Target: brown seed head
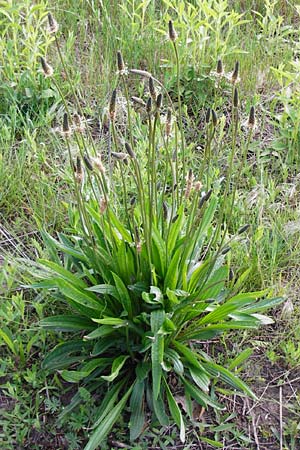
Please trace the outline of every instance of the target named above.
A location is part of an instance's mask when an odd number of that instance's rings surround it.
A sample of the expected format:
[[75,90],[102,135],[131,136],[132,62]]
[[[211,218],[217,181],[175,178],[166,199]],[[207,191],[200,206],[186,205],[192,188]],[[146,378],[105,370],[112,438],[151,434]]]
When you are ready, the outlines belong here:
[[172,42],[176,42],[175,41],[177,38],[177,34],[174,28],[174,26],[172,20],[169,20],[168,26],[169,30],[169,37]]
[[236,61],[234,71],[232,73],[231,78],[231,82],[232,84],[236,84],[239,80],[239,63],[240,62]]
[[210,121],[211,110],[212,109],[208,108],[206,114],[205,121],[207,125]]
[[93,157],[92,160],[94,166],[100,173],[104,175],[105,173],[105,168],[102,163],[101,157],[99,154],[97,157]]
[[57,33],[58,29],[59,29],[59,25],[58,24],[51,13],[49,11],[48,16],[48,31],[50,34],[54,34]]
[[85,156],[83,157],[86,168],[91,171],[93,170],[93,165],[91,160],[87,155],[83,155]]
[[82,119],[79,115],[80,114],[75,113],[73,117],[74,126],[74,130],[79,133],[84,133],[85,129],[85,125]]
[[239,235],[245,232],[250,228],[250,224],[246,224],[240,228],[237,233]]
[[45,77],[51,77],[53,74],[53,68],[46,62],[45,58],[41,57],[40,59],[42,67]]
[[83,181],[84,176],[82,167],[81,160],[79,156],[77,156],[76,160],[75,177],[76,181],[81,184]]
[[130,69],[129,71],[130,73],[138,75],[146,78],[149,78],[153,75],[147,71],[136,69]]
[[109,108],[109,115],[112,122],[113,122],[115,118],[116,106],[116,100],[117,92],[115,88],[112,93]]
[[65,137],[69,137],[71,134],[71,129],[69,125],[68,114],[66,113],[64,113],[63,118],[63,122],[62,133]]
[[107,200],[104,198],[100,200],[100,213],[103,214],[107,208]]
[[154,102],[156,101],[156,92],[154,84],[154,81],[152,77],[150,77],[149,80],[149,90],[151,97]]
[[187,181],[185,193],[185,198],[188,199],[190,195],[193,183],[194,177],[192,169],[189,169],[189,171],[186,179]]
[[161,93],[159,93],[156,100],[156,108],[159,110],[161,108],[162,104],[162,100],[163,98]]
[[255,110],[254,106],[251,106],[248,120],[248,127],[250,128],[254,128],[255,124]]
[[220,58],[217,62],[217,66],[216,73],[220,76],[222,76],[224,73],[222,60]]
[[125,142],[125,147],[127,152],[131,158],[136,159],[136,156],[131,147],[129,143]]
[[167,112],[166,125],[166,136],[169,137],[171,133],[172,117],[172,112],[171,108],[168,108]]
[[151,114],[152,108],[152,100],[150,96],[147,101],[146,109],[148,114]]
[[123,152],[111,152],[112,157],[113,157],[118,160],[121,161],[123,161],[127,159],[128,158],[128,154]]
[[217,120],[217,115],[214,109],[211,110],[212,120],[213,126],[216,127],[218,119]]
[[145,107],[146,105],[146,104],[143,99],[142,99],[138,97],[132,96],[131,99],[134,103],[140,106]]
[[121,51],[117,51],[117,65],[119,73],[123,74],[126,68],[125,67],[124,61],[122,56]]
[[201,182],[199,181],[198,181],[194,184],[194,188],[196,192],[199,192],[203,186]]

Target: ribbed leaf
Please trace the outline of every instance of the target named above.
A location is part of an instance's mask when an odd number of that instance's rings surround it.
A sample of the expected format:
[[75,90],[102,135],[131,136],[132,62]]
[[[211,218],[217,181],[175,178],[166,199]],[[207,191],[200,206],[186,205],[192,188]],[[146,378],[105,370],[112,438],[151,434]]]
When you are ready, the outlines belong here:
[[196,367],[190,366],[189,368],[191,376],[192,376],[193,380],[199,388],[206,392],[208,392],[209,391],[210,379],[207,372],[206,371],[197,369]]
[[116,299],[118,300],[119,299],[118,294],[118,292],[115,286],[107,284],[101,284],[99,285],[95,285],[85,289],[88,291],[90,291],[105,295],[110,295]]
[[237,376],[233,375],[230,371],[219,365],[211,362],[203,362],[203,367],[204,365],[205,370],[215,377],[228,384],[236,389],[245,393],[251,397],[257,399],[255,395],[249,387],[241,380]]
[[108,325],[102,325],[90,333],[88,335],[84,336],[84,340],[90,340],[97,339],[102,337],[107,336],[115,332],[114,328]]
[[161,379],[162,371],[162,366],[164,350],[164,336],[158,333],[164,321],[165,315],[163,310],[156,310],[151,312],[151,329],[154,335],[154,339],[151,348],[152,372],[153,392],[154,400],[157,400],[160,390]]
[[63,370],[61,373],[62,378],[66,381],[69,382],[73,383],[77,383],[81,380],[87,377],[96,369],[100,368],[104,368],[109,365],[112,361],[112,358],[97,358],[90,361],[83,365],[77,370],[71,371],[67,370]]
[[268,309],[277,306],[283,302],[285,298],[281,297],[276,297],[278,298],[266,299],[262,300],[258,302],[245,307],[241,311],[249,314],[266,311]]
[[133,441],[138,438],[142,431],[145,423],[144,408],[144,381],[139,381],[137,380],[134,385],[130,401],[130,406],[131,414],[129,426],[130,430],[130,440]]
[[160,390],[162,371],[162,366],[164,351],[164,336],[160,334],[156,334],[154,338],[154,342],[152,344],[151,349],[152,371],[153,393],[155,401],[158,397]]
[[92,435],[89,441],[83,450],[95,450],[100,444],[109,432],[118,418],[124,408],[131,393],[133,387],[130,387],[126,393],[114,408],[109,412],[96,429]]
[[172,258],[167,271],[164,282],[164,291],[166,291],[168,287],[171,290],[175,289],[181,286],[177,286],[178,278],[178,268],[179,264],[182,254],[182,247],[179,247]]
[[119,394],[122,388],[126,382],[127,382],[128,378],[125,378],[117,383],[113,384],[111,389],[108,390],[103,399],[100,406],[98,407],[96,415],[97,418],[95,422],[92,427],[92,429],[94,429],[98,427],[98,426],[112,409],[116,402]]
[[112,273],[118,294],[118,299],[121,304],[122,304],[124,309],[127,313],[130,318],[132,315],[132,308],[131,299],[129,295],[127,287],[125,285],[121,279],[117,274],[113,273]]
[[180,439],[183,444],[185,441],[185,427],[182,415],[179,407],[173,396],[167,383],[165,379],[164,380],[164,381],[167,397],[168,404],[170,412],[174,420],[180,431]]
[[61,279],[58,282],[59,289],[66,298],[72,300],[72,305],[79,306],[82,308],[77,308],[84,312],[86,311],[86,314],[89,318],[92,310],[96,311],[99,314],[104,308],[104,306],[100,299],[92,293],[86,291],[86,290],[76,287],[72,284],[65,280]]
[[[45,358],[42,365],[43,369],[61,369],[67,367],[71,364],[77,362],[81,362],[85,359],[89,358],[89,354],[85,353],[90,347],[90,344],[80,340],[73,341],[62,343],[56,346]],[[76,354],[74,357],[74,352]]]
[[191,396],[191,397],[195,399],[197,403],[206,408],[208,404],[209,405],[211,406],[215,409],[220,410],[226,409],[225,408],[214,400],[209,396],[182,377],[181,378],[181,379],[187,391]]
[[189,363],[200,370],[203,370],[203,367],[201,365],[197,356],[197,353],[188,348],[187,346],[174,340],[173,342],[172,340],[172,344],[177,350],[177,351],[183,355]]
[[161,395],[157,395],[159,396],[155,399],[154,396],[152,397],[153,407],[155,414],[161,426],[168,426],[169,424],[169,420],[168,416],[165,411],[165,404],[163,400]]
[[225,304],[216,306],[214,310],[204,316],[204,317],[197,321],[197,325],[203,325],[207,323],[212,323],[217,322],[223,320],[228,317],[229,314],[237,309],[237,305],[233,304],[229,304],[225,303]]
[[48,268],[53,272],[74,285],[78,287],[83,289],[87,287],[85,283],[79,278],[63,267],[61,265],[54,262],[42,259],[39,259],[38,262],[42,265]]
[[46,329],[50,329],[52,330],[69,332],[70,331],[93,330],[95,326],[92,321],[85,317],[78,316],[74,315],[58,315],[47,318],[43,319],[39,322],[41,327]]
[[178,374],[183,374],[184,370],[184,366],[183,365],[180,357],[178,353],[174,350],[170,348],[168,348],[165,352],[165,356],[170,359],[173,365],[173,367],[174,371]]
[[124,365],[126,361],[129,357],[128,355],[121,355],[117,357],[113,362],[110,375],[102,376],[102,380],[103,379],[110,382],[114,380],[114,379],[118,377],[120,371]]
[[235,358],[232,360],[228,368],[230,370],[232,370],[239,366],[252,355],[253,351],[254,350],[250,348],[246,348]]
[[120,326],[125,326],[127,323],[127,321],[119,318],[111,317],[106,317],[102,319],[92,319],[94,323],[95,322],[103,325]]

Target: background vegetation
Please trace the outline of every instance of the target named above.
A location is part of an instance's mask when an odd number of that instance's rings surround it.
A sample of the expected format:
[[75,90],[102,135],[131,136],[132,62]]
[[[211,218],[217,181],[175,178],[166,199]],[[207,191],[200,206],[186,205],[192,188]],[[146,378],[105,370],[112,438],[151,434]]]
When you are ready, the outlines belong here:
[[[1,65],[0,138],[1,142],[0,169],[0,252],[1,395],[0,441],[4,449],[45,448],[82,448],[95,418],[101,394],[92,395],[83,387],[78,392],[90,407],[80,406],[68,416],[62,410],[74,393],[59,375],[41,369],[41,360],[61,338],[38,327],[39,320],[59,312],[56,305],[47,296],[20,288],[20,279],[25,284],[24,264],[38,255],[48,257],[41,241],[40,232],[44,228],[51,234],[69,229],[68,206],[74,202],[72,177],[66,145],[59,132],[65,109],[58,91],[49,78],[45,78],[40,68],[40,57],[44,55],[55,68],[55,80],[70,104],[74,106],[73,88],[76,91],[96,147],[104,154],[107,148],[105,121],[109,100],[116,81],[116,52],[121,48],[127,67],[147,70],[164,83],[175,104],[177,95],[176,68],[173,63],[172,47],[167,42],[168,21],[171,17],[178,33],[179,57],[181,62],[180,93],[184,105],[185,135],[196,162],[202,159],[206,108],[214,105],[221,122],[217,143],[225,141],[230,118],[231,91],[226,84],[218,90],[214,73],[217,60],[222,59],[225,72],[231,72],[237,59],[240,64],[241,125],[247,121],[250,105],[255,104],[257,125],[242,173],[242,181],[236,195],[231,226],[233,234],[245,223],[251,224],[247,234],[234,245],[230,262],[235,280],[242,276],[244,290],[271,288],[274,295],[286,295],[284,307],[272,312],[275,323],[255,332],[246,331],[237,338],[233,332],[212,347],[220,364],[227,364],[239,352],[250,347],[253,355],[238,369],[258,396],[258,401],[245,400],[233,401],[224,390],[228,409],[215,417],[205,414],[191,426],[185,448],[272,448],[296,449],[299,444],[299,397],[297,393],[300,359],[299,336],[299,215],[300,99],[299,28],[300,5],[291,1],[143,1],[85,1],[59,0],[53,5],[44,1],[0,1]],[[175,448],[178,432],[176,427],[146,429],[137,444],[130,443],[121,418],[120,423],[101,448],[163,448]],[[73,84],[71,89],[51,34],[47,32],[47,11],[52,12],[60,26],[59,41]],[[224,176],[227,156],[220,149],[212,164],[215,176]],[[132,86],[134,95],[142,96],[144,87],[140,81],[137,93]],[[248,419],[240,419],[243,409],[248,411]],[[125,124],[121,113],[119,127]]]

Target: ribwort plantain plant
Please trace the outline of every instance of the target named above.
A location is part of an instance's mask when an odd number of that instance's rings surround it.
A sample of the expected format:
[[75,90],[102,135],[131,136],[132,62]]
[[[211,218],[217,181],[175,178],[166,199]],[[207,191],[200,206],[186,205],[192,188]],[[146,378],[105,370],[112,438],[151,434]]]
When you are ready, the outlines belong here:
[[[191,406],[183,413],[177,402],[171,378],[176,378],[176,389],[185,395],[188,406],[194,400],[204,408],[224,409],[218,398],[218,383],[226,383],[242,395],[254,396],[250,388],[230,370],[216,363],[203,344],[229,330],[242,330],[256,328],[266,320],[261,312],[281,302],[281,298],[269,299],[266,291],[246,293],[238,293],[240,282],[230,282],[230,268],[226,261],[231,241],[238,240],[248,227],[243,227],[234,237],[227,234],[226,220],[230,221],[235,190],[230,190],[234,158],[238,150],[236,140],[239,107],[237,89],[233,89],[232,145],[226,182],[212,178],[210,164],[211,144],[217,131],[218,117],[213,109],[206,116],[206,143],[202,166],[195,168],[192,154],[188,153],[185,141],[181,107],[176,112],[162,85],[148,72],[135,69],[127,70],[120,52],[117,57],[119,83],[112,92],[108,108],[113,147],[107,155],[97,155],[91,139],[71,126],[72,110],[64,97],[65,110],[63,132],[74,176],[76,206],[69,208],[70,232],[59,234],[57,239],[43,233],[51,258],[37,261],[36,281],[31,287],[47,289],[56,300],[66,305],[65,313],[42,320],[41,325],[45,329],[66,332],[66,338],[47,355],[43,363],[44,368],[58,371],[65,381],[82,384],[92,392],[107,386],[86,450],[96,449],[127,406],[130,412],[130,440],[136,440],[152,418],[165,427],[173,420],[180,430],[180,439],[184,443],[186,422],[192,415]],[[148,80],[149,98],[142,99],[143,119],[139,119],[131,104],[127,76],[141,76]],[[123,90],[127,107],[127,128],[122,134],[115,123],[118,99]],[[175,51],[177,70],[179,75],[179,60],[176,48],[176,33],[170,21],[169,36]],[[78,404],[80,397],[75,396],[63,415]],[[77,162],[73,162],[72,148],[78,147]],[[242,151],[248,151],[246,142]]]

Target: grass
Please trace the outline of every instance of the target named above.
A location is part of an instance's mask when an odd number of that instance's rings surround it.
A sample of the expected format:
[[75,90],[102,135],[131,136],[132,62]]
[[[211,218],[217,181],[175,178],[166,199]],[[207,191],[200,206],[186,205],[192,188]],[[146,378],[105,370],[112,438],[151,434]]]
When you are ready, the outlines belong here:
[[[251,104],[256,104],[257,126],[242,173],[231,222],[232,234],[245,222],[251,225],[243,239],[234,245],[230,262],[235,280],[245,276],[244,289],[272,288],[275,293],[285,293],[294,306],[292,316],[282,317],[280,310],[273,312],[276,323],[257,334],[245,333],[241,342],[232,334],[220,344],[219,362],[223,363],[245,348],[252,347],[253,353],[242,371],[260,398],[245,424],[238,416],[243,403],[232,406],[228,399],[228,411],[214,419],[214,427],[208,428],[211,418],[206,415],[190,430],[187,448],[215,448],[210,442],[199,443],[196,430],[205,430],[206,438],[217,441],[224,435],[224,449],[233,443],[239,448],[263,448],[267,441],[276,448],[297,449],[299,437],[298,423],[300,411],[295,378],[299,367],[298,344],[298,316],[299,224],[299,91],[297,83],[300,71],[296,58],[299,47],[299,12],[293,2],[282,1],[274,2],[215,2],[212,11],[207,7],[213,2],[181,1],[134,2],[130,1],[88,1],[85,6],[74,1],[60,0],[51,10],[61,27],[60,41],[68,68],[96,144],[105,151],[107,145],[102,125],[111,92],[116,83],[116,51],[120,48],[129,67],[148,70],[164,82],[174,101],[177,95],[176,72],[172,64],[172,49],[166,42],[167,21],[172,17],[179,36],[179,55],[181,62],[180,91],[183,104],[187,105],[188,117],[184,115],[185,135],[195,155],[195,170],[202,159],[203,123],[206,108],[213,101],[220,117],[224,114],[224,132],[226,137],[229,113],[230,91],[225,85],[222,97],[215,89],[211,71],[215,69],[217,59],[221,57],[227,71],[231,71],[237,58],[241,67],[240,97],[246,121]],[[47,298],[20,291],[20,264],[11,257],[28,258],[41,252],[39,230],[44,227],[51,233],[68,228],[68,204],[74,202],[67,150],[59,135],[53,131],[62,121],[64,109],[57,89],[40,72],[39,56],[45,56],[56,69],[56,79],[71,107],[75,110],[73,93],[65,79],[52,39],[46,32],[46,15],[49,6],[45,1],[23,2],[1,2],[0,8],[4,18],[0,25],[2,50],[1,55],[2,102],[0,108],[1,133],[0,181],[1,247],[1,329],[6,331],[6,340],[2,335],[1,390],[1,423],[0,440],[4,448],[47,448],[55,445],[64,448],[81,448],[97,410],[97,397],[81,391],[90,403],[89,415],[82,408],[72,414],[71,419],[52,420],[51,415],[58,416],[62,403],[68,403],[67,388],[56,374],[51,376],[40,368],[40,361],[58,339],[37,327],[37,321],[56,311],[53,303]],[[127,448],[174,448],[177,438],[176,429],[145,431],[136,445],[129,444],[122,423],[109,438],[106,448],[118,448],[118,442],[126,443]],[[221,147],[211,161],[211,171],[216,178],[224,173],[226,158]],[[257,423],[265,408],[273,408],[270,421]],[[144,89],[143,81],[136,88],[130,87],[131,93],[141,96]],[[221,28],[220,13],[229,21]],[[202,23],[194,13],[200,5]],[[39,446],[40,437],[45,438],[44,447]],[[237,154],[234,167],[240,166]]]

